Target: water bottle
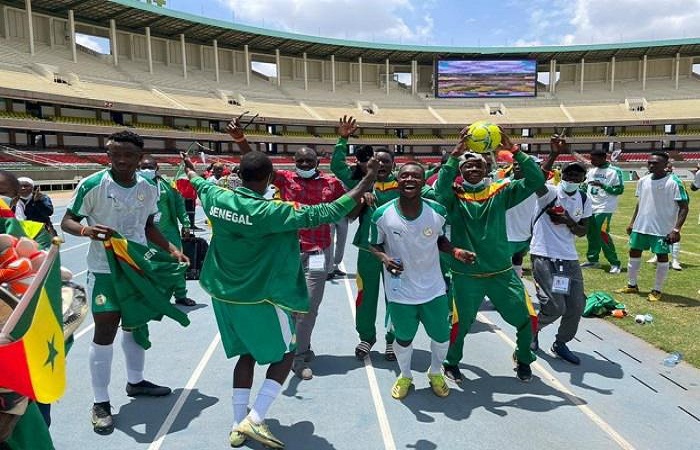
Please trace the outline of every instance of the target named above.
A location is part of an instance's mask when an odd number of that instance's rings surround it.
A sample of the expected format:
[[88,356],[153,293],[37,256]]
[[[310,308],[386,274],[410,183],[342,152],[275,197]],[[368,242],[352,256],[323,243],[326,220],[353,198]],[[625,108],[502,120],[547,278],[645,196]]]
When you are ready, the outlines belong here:
[[673,352],[666,357],[663,362],[664,366],[669,367],[674,367],[680,362],[682,358],[682,354],[679,352]]
[[[389,286],[391,291],[395,292],[399,290],[401,286],[401,272],[391,269],[389,269],[390,275]],[[397,258],[392,261],[401,266],[401,259]]]

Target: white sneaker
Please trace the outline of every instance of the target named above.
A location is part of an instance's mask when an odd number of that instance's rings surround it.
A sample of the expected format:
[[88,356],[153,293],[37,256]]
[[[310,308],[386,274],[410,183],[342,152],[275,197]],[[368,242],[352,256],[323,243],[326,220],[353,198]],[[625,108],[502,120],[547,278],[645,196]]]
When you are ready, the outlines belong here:
[[657,263],[657,256],[655,255],[650,258],[650,259],[645,262],[655,264]]
[[671,264],[671,268],[674,270],[678,271],[682,271],[682,267],[679,261],[675,260],[673,260]]
[[621,272],[621,267],[616,265],[613,266],[612,265],[609,271],[610,274],[620,274]]
[[587,261],[579,265],[582,268],[598,268],[600,264],[596,260],[596,262]]

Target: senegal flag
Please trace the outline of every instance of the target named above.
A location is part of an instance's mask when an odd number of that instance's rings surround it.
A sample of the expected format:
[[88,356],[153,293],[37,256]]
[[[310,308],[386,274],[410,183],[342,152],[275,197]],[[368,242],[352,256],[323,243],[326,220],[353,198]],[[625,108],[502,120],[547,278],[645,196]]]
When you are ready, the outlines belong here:
[[7,203],[4,199],[0,198],[0,218],[14,218],[15,216],[13,211],[12,210],[11,205],[7,204]]
[[186,314],[175,307],[170,301],[176,286],[182,279],[187,266],[175,260],[170,254],[159,248],[153,248],[127,240],[116,233],[104,245],[114,283],[118,287],[116,299],[120,306],[122,317],[122,328],[133,333],[135,339],[145,350],[150,347],[147,324],[152,320],[160,320],[166,315],[184,326],[188,326],[190,322]]
[[33,281],[6,322],[0,334],[0,385],[43,403],[52,403],[61,397],[65,388],[65,354],[62,318],[62,308],[59,254],[59,245],[52,245],[45,261],[37,272]]
[[32,239],[38,243],[40,249],[47,249],[51,246],[52,236],[47,232],[43,223],[26,220],[18,220],[14,218],[0,218],[0,234],[9,234],[18,238],[25,237]]

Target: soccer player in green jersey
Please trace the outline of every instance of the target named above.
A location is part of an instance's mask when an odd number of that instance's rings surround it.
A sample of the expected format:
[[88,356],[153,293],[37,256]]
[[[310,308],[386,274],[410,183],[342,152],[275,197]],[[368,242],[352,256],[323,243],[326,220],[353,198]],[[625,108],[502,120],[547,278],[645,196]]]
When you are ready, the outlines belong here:
[[[377,208],[399,196],[397,179],[393,172],[394,166],[394,154],[384,147],[373,150],[374,156],[379,162],[377,180],[369,194],[365,196],[366,202],[359,215],[359,226],[352,243],[358,247],[357,273],[356,326],[360,341],[355,350],[356,357],[361,360],[368,356],[371,348],[376,341],[376,318],[382,269],[382,263],[369,252],[369,229],[372,215]],[[359,175],[347,164],[348,140],[358,129],[355,119],[351,117],[342,117],[338,129],[339,138],[332,155],[330,167],[334,175],[348,188],[358,185]],[[393,347],[394,335],[389,329],[385,336],[386,343],[385,358],[392,361],[396,359]],[[423,197],[435,199],[431,188],[424,186],[421,192]],[[363,168],[360,161],[355,170]]]
[[429,383],[434,393],[441,398],[449,395],[449,388],[441,371],[441,367],[449,346],[449,302],[446,292],[446,286],[440,266],[439,247],[464,263],[473,261],[473,253],[452,247],[445,235],[447,212],[438,202],[421,198],[421,190],[426,181],[423,167],[415,162],[409,162],[401,166],[397,176],[400,194],[399,198],[386,203],[375,211],[372,217],[370,233],[370,251],[386,266],[383,274],[390,318],[396,337],[395,350],[400,371],[400,375],[392,387],[392,398],[399,399],[405,398],[413,384],[411,365],[413,349],[412,343],[421,322],[431,340],[431,363],[428,375]]
[[[144,154],[141,159],[138,174],[154,183],[159,188],[159,197],[157,205],[159,212],[154,216],[154,220],[164,237],[181,251],[182,247],[181,236],[189,236],[191,224],[185,208],[184,198],[177,190],[173,188],[171,182],[158,172],[159,166],[155,159],[149,154]],[[185,306],[195,306],[196,302],[187,296],[186,280],[183,276],[182,282],[177,288],[174,293],[176,303]],[[183,227],[181,231],[178,225],[178,221]]]
[[[190,160],[183,155],[188,177],[195,188],[212,227],[212,240],[201,272],[200,285],[213,297],[213,307],[227,357],[240,356],[234,369],[233,396],[234,426],[229,436],[232,447],[240,446],[249,437],[273,448],[283,448],[284,444],[271,433],[264,421],[268,409],[279,394],[292,366],[296,347],[295,314],[308,312],[309,297],[300,258],[298,231],[335,222],[355,208],[362,196],[374,184],[379,164],[375,159],[370,160],[366,176],[351,190],[333,202],[307,206],[276,200],[267,200],[263,196],[275,175],[271,160],[262,152],[252,151],[242,156],[239,168],[242,186],[231,191],[209,183],[197,175]],[[262,365],[269,364],[265,381],[248,413],[255,362]]]
[[[506,210],[526,199],[544,185],[544,176],[539,166],[530,158],[511,143],[506,134],[502,133],[502,146],[513,153],[514,158],[520,166],[524,176],[521,180],[502,180],[494,181],[488,178],[487,163],[481,155],[473,153],[465,153],[466,127],[461,134],[462,138],[452,151],[450,158],[440,171],[435,189],[437,200],[446,206],[451,227],[451,239],[454,245],[476,253],[475,264],[467,264],[453,258],[451,265],[453,297],[458,320],[443,368],[447,377],[459,383],[463,378],[458,366],[463,354],[464,338],[476,317],[479,308],[486,294],[504,319],[517,329],[517,346],[514,358],[517,364],[517,377],[528,382],[532,377],[530,365],[536,358],[530,348],[536,316],[521,280],[512,268],[511,253],[506,233]],[[462,189],[455,191],[452,186],[460,164],[460,158],[464,158],[461,172],[464,178]]]
[[669,159],[667,152],[654,151],[650,154],[647,164],[650,173],[638,180],[635,195],[639,198],[626,232],[630,235],[629,244],[628,281],[627,287],[615,291],[619,293],[639,294],[637,280],[641,264],[641,255],[644,250],[649,250],[657,256],[654,288],[648,293],[648,300],[654,302],[661,301],[663,285],[668,274],[670,246],[681,241],[681,229],[688,215],[688,197],[685,187],[680,179],[666,170]]
[[611,219],[613,214],[617,209],[619,197],[624,191],[624,182],[621,170],[607,162],[607,152],[603,149],[593,149],[590,154],[590,161],[593,167],[587,171],[586,182],[587,196],[591,203],[593,215],[588,222],[588,231],[587,235],[588,247],[586,254],[587,261],[580,265],[584,268],[600,266],[598,261],[601,248],[611,267],[609,273],[617,274],[621,272],[621,264],[615,249],[613,240],[609,233]]
[[[122,318],[122,310],[118,300],[119,282],[111,272],[105,249],[104,242],[109,240],[115,231],[127,239],[144,245],[149,241],[166,250],[178,261],[189,262],[186,256],[163,236],[153,220],[157,213],[158,189],[136,172],[144,146],[142,137],[130,131],[123,131],[109,136],[106,146],[111,168],[100,171],[81,180],[73,195],[61,223],[62,231],[77,236],[91,239],[87,257],[88,276],[87,289],[95,325],[93,339],[89,353],[90,371],[94,400],[92,411],[93,430],[99,434],[110,434],[114,428],[108,388],[110,380],[113,355],[113,343]],[[171,394],[171,388],[156,385],[144,379],[145,350],[135,341],[132,331],[122,331],[122,346],[126,358],[127,380],[126,393],[130,396],[162,396]],[[87,225],[80,224],[83,219],[87,220]]]

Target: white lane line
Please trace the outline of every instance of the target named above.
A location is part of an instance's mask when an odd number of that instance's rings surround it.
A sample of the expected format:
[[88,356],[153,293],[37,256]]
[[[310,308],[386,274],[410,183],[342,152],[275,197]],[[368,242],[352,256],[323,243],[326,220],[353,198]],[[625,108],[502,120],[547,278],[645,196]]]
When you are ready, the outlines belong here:
[[[74,341],[76,341],[81,337],[94,328],[94,323],[91,323],[90,325],[84,328],[78,332],[74,334]],[[88,271],[87,269],[80,272],[73,274],[73,279],[74,279],[81,276],[86,274]]]
[[[620,435],[612,426],[599,416],[551,373],[544,368],[541,363],[535,362],[530,365],[542,375],[542,379],[545,380],[568,398],[567,399],[613,440],[617,443],[620,448],[626,450],[634,450],[634,446]],[[517,345],[511,339],[491,321],[481,313],[477,313],[479,320],[491,326],[492,330],[503,340],[513,348]]]
[[95,325],[94,322],[88,326],[83,329],[79,332],[74,335],[74,341],[76,341],[84,335],[94,328]]
[[87,241],[89,242],[86,242],[79,244],[63,249],[59,250],[61,251],[61,253],[65,252],[89,245],[91,241]]
[[158,432],[155,439],[148,448],[148,450],[156,450],[160,449],[166,436],[184,405],[210,359],[221,339],[220,335],[218,332],[204,354],[187,383],[180,394],[176,402]]
[[[396,450],[396,446],[383,402],[380,393],[376,376],[370,357],[364,359],[364,365],[369,383],[370,389],[376,412],[384,444],[385,450]],[[345,277],[344,282],[348,300],[354,323],[355,317],[355,302],[353,297],[349,279]],[[340,266],[343,272],[347,272],[345,265],[342,262]]]

